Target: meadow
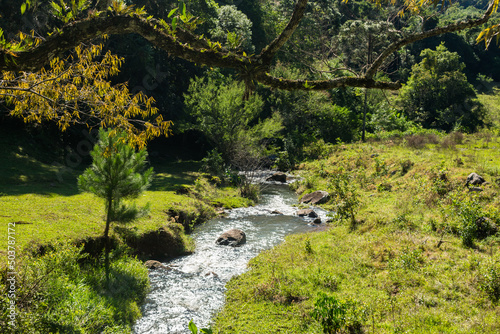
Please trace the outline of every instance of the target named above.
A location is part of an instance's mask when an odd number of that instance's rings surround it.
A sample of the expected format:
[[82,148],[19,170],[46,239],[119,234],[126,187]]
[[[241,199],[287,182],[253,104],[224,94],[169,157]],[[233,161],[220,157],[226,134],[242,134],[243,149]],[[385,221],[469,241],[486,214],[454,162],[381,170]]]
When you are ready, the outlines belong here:
[[[336,332],[363,333],[496,333],[500,331],[500,237],[498,230],[500,219],[500,153],[500,140],[493,131],[484,131],[473,135],[459,133],[439,134],[431,132],[386,138],[382,134],[364,143],[330,145],[320,144],[311,149],[317,158],[301,164],[297,173],[304,179],[295,186],[301,195],[316,190],[329,190],[332,199],[321,207],[344,214],[332,215],[326,231],[290,236],[279,246],[261,254],[250,262],[248,272],[228,283],[227,304],[215,319],[215,333],[332,333]],[[488,181],[476,191],[466,188],[466,178],[473,171],[482,176]],[[354,206],[354,220],[349,215],[348,206]],[[342,191],[335,187],[341,180]]]

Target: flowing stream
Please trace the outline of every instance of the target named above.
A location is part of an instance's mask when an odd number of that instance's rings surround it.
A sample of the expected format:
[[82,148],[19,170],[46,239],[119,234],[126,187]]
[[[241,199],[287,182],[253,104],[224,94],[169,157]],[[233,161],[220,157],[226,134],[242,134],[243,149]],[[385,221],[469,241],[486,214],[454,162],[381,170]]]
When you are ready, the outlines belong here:
[[[136,334],[190,333],[187,325],[192,318],[199,328],[209,325],[211,319],[224,304],[225,285],[233,276],[241,274],[246,271],[248,261],[264,250],[269,249],[283,241],[285,236],[294,233],[311,231],[317,228],[308,221],[295,215],[296,209],[292,205],[298,203],[295,194],[285,185],[268,185],[259,204],[253,207],[233,209],[223,218],[216,218],[196,228],[192,236],[196,243],[196,249],[193,254],[175,259],[165,264],[175,269],[167,271],[161,269],[150,271],[151,290],[142,309],[143,317],[139,319],[134,328]],[[242,229],[246,234],[247,243],[239,247],[221,246],[214,244],[217,237],[224,232],[233,228]],[[326,212],[315,209],[321,219],[325,221]],[[276,210],[283,214],[272,213]]]

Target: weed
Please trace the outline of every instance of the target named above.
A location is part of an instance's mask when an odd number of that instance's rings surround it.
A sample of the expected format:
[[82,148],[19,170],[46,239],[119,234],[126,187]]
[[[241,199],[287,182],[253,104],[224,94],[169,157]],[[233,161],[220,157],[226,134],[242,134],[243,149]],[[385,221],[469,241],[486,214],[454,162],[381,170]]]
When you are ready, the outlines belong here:
[[254,184],[249,182],[244,182],[239,185],[239,192],[240,196],[251,200],[255,202],[259,199],[261,192],[260,187],[258,184]]
[[329,179],[329,187],[333,190],[332,192],[336,198],[334,202],[335,204],[336,217],[341,220],[346,219],[350,220],[351,229],[354,229],[356,225],[355,215],[355,211],[361,204],[358,193],[353,183],[352,176],[345,172],[343,168],[339,168],[335,173],[332,173]]
[[410,229],[410,230],[414,228],[414,224],[413,223],[405,214],[400,214],[402,215],[399,215],[395,218],[390,221],[390,225],[391,224],[395,225],[396,228],[401,230]]
[[366,313],[364,309],[351,300],[341,300],[331,296],[321,293],[316,300],[312,314],[312,317],[320,322],[324,333],[336,333],[342,330],[346,330],[352,333],[361,333],[363,323],[366,319]]
[[188,327],[192,334],[212,334],[213,332],[211,328],[203,328],[198,331],[198,329],[192,319],[189,323]]
[[392,189],[392,185],[388,183],[384,182],[382,183],[381,183],[377,186],[377,190],[378,192],[391,191]]
[[425,135],[420,135],[422,134],[418,135],[412,135],[405,138],[406,142],[406,145],[411,148],[417,149],[421,149],[425,147],[427,143],[427,140]]
[[[36,258],[25,258],[18,268],[19,289],[16,291],[18,312],[17,333],[50,333],[54,332],[77,333],[130,333],[130,327],[141,315],[139,306],[144,300],[149,287],[147,270],[141,262],[117,251],[113,253],[110,265],[110,284],[106,284],[105,272],[102,267],[80,261],[85,257],[81,253],[82,248],[67,244],[58,244],[44,255]],[[7,312],[0,314],[0,333],[11,332],[2,327],[6,323]],[[0,299],[2,305],[8,300],[3,295]],[[7,271],[2,271],[0,276],[5,277]],[[5,287],[2,279],[0,286]]]
[[490,260],[484,267],[480,269],[480,272],[478,280],[479,289],[485,293],[494,303],[498,302],[500,299],[500,262]]
[[400,164],[401,169],[400,170],[400,174],[403,176],[408,173],[408,172],[414,164],[411,160],[403,160],[405,161],[401,161]]
[[388,168],[385,162],[386,161],[382,161],[376,157],[375,160],[375,174],[378,176],[388,175]]
[[423,262],[422,254],[422,250],[417,248],[418,249],[411,249],[405,246],[398,256],[393,259],[389,261],[389,267],[393,269],[414,270],[418,269]]
[[305,245],[305,249],[306,253],[311,254],[315,253],[314,252],[312,248],[310,240],[306,240]]
[[313,282],[315,286],[321,286],[326,288],[331,291],[335,291],[338,290],[340,282],[338,277],[327,272],[326,272],[320,268],[318,268],[318,270],[312,274],[310,278],[312,282]]
[[459,219],[459,234],[462,240],[462,244],[466,247],[470,247],[474,246],[474,240],[478,238],[479,235],[478,222],[483,216],[483,211],[481,205],[476,197],[469,198],[462,196],[456,196],[452,198],[452,205]]
[[464,139],[464,135],[460,132],[454,131],[449,134],[445,137],[443,139],[440,144],[442,148],[455,150],[456,149],[456,145],[462,144]]
[[448,172],[446,168],[442,168],[437,171],[432,171],[430,175],[430,178],[432,182],[432,189],[438,196],[442,197],[452,190],[452,186],[449,180],[448,176]]

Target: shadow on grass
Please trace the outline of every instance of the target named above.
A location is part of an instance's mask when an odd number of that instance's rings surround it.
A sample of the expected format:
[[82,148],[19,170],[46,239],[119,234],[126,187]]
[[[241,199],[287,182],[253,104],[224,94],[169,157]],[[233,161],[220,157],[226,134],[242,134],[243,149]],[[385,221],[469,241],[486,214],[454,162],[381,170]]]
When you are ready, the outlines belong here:
[[[82,174],[86,166],[83,164],[76,169],[69,168],[61,164],[55,164],[51,165],[43,163],[26,155],[13,152],[4,155],[4,158],[0,165],[0,196],[5,195],[13,196],[27,194],[71,196],[81,193],[78,189],[77,182],[78,176]],[[195,181],[200,164],[193,161],[188,161],[184,162],[173,162],[158,164],[153,163],[154,178],[149,191],[174,191],[186,184],[191,184]]]
[[74,195],[78,193],[77,182],[77,177],[83,171],[70,169],[66,167],[46,164],[28,156],[13,151],[3,155],[4,158],[0,165],[0,195],[19,195],[32,193],[36,194],[49,195],[54,194],[66,196]]
[[198,176],[198,171],[200,168],[200,163],[193,161],[183,161],[181,162],[174,162],[159,164],[152,163],[155,175],[149,191],[177,191],[182,185],[193,184]]

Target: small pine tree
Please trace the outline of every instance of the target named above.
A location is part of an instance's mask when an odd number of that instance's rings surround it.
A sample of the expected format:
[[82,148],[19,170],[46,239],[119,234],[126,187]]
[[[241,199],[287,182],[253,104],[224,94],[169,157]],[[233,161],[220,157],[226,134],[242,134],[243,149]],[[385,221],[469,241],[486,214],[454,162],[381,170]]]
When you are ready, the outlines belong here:
[[105,259],[106,275],[109,281],[109,229],[112,221],[126,222],[137,218],[147,212],[148,206],[140,210],[134,205],[126,205],[121,200],[137,198],[150,184],[153,172],[152,167],[145,171],[147,153],[144,148],[137,152],[127,142],[126,133],[100,129],[99,134],[99,141],[94,147],[91,153],[93,160],[92,165],[77,179],[80,190],[92,193],[105,200],[106,224],[104,232],[105,246]]

